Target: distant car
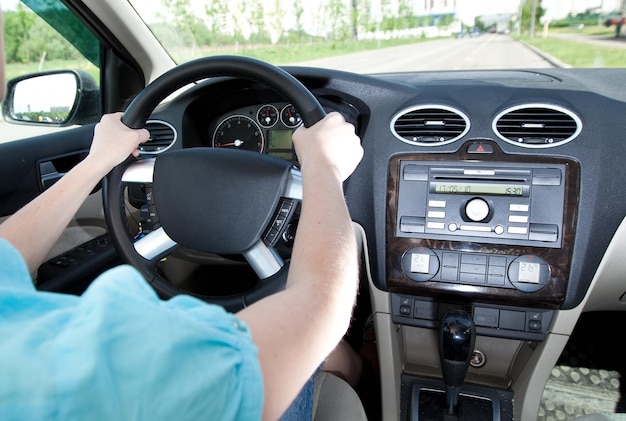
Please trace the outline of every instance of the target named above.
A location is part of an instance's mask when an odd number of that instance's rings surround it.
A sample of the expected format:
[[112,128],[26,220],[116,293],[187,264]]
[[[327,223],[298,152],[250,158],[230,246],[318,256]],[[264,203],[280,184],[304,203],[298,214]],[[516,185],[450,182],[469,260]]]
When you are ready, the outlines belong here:
[[626,26],[626,17],[621,15],[613,15],[606,19],[605,24],[608,27],[617,25],[619,22],[622,26]]
[[481,31],[479,28],[475,27],[469,31],[469,36],[472,37],[477,37],[481,35]]

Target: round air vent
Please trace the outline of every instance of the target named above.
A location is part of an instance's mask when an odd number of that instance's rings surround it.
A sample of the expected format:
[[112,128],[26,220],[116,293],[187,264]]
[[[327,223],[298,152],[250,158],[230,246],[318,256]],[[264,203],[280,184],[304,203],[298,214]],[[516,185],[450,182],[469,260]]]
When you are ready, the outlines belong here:
[[569,110],[555,105],[545,104],[525,104],[506,109],[497,115],[492,124],[494,132],[503,140],[509,143],[528,148],[545,148],[557,146],[567,143],[577,137],[582,129],[582,123],[579,117]]
[[140,145],[138,149],[143,154],[158,154],[168,149],[173,145],[177,138],[177,133],[174,127],[169,123],[159,120],[148,120],[145,127],[150,133],[150,137],[148,141]]
[[409,108],[402,111],[395,115],[391,122],[391,130],[395,137],[402,141],[413,145],[424,146],[436,146],[451,143],[459,139],[466,134],[470,127],[470,123],[468,118],[465,114],[458,110],[453,108],[441,105],[423,105]]

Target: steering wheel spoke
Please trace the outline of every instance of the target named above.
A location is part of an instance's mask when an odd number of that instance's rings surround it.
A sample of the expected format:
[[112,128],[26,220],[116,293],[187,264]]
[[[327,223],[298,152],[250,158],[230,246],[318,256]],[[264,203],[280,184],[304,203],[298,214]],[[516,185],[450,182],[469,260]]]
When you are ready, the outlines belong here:
[[292,167],[289,171],[284,190],[282,197],[301,201],[303,193],[302,190],[302,177],[301,172],[297,167]]
[[171,253],[173,249],[177,247],[177,243],[169,237],[162,227],[160,227],[134,242],[134,249],[143,258],[152,262],[155,262],[162,257]]
[[267,247],[263,241],[259,241],[242,254],[256,274],[258,278],[262,280],[270,277],[278,273],[285,263],[273,247]]
[[153,181],[156,158],[148,158],[146,159],[141,159],[130,163],[126,168],[122,176],[122,183],[132,183],[151,184]]

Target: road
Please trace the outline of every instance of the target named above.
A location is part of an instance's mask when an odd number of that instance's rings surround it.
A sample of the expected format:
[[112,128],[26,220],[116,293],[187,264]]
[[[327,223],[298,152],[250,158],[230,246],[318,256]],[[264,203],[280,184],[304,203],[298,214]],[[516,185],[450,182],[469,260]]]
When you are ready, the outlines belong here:
[[[473,38],[467,37],[459,39],[445,39],[361,52],[318,60],[294,63],[300,65],[329,68],[359,73],[382,73],[389,72],[470,69],[540,68],[554,67],[550,62],[521,43],[506,35],[484,34]],[[60,128],[40,127],[8,124],[0,117],[0,142],[56,131]]]
[[456,39],[451,38],[349,54],[335,57],[295,63],[291,64],[318,67],[323,67],[359,73],[378,73],[412,71],[476,69],[537,68],[549,68],[555,66],[520,42],[507,35],[493,34],[484,34],[473,38],[467,37]]

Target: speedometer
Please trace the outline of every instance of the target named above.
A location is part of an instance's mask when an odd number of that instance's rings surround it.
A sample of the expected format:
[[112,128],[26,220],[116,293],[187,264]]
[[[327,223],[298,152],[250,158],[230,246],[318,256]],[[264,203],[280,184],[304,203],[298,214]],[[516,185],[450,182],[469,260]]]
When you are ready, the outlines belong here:
[[264,147],[264,140],[263,133],[259,125],[253,119],[243,115],[234,115],[226,118],[219,123],[213,135],[212,144],[213,147],[224,147],[249,150],[258,152],[262,152]]

